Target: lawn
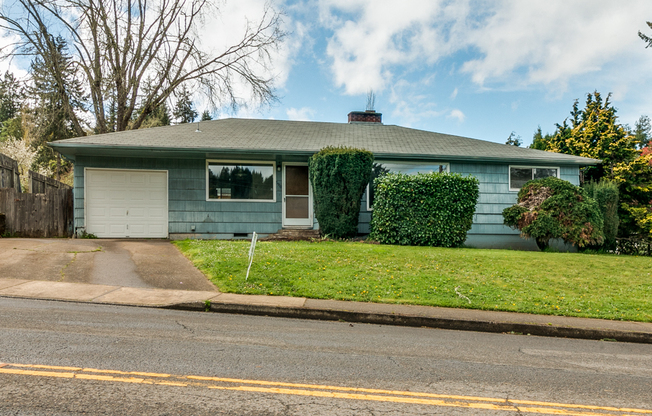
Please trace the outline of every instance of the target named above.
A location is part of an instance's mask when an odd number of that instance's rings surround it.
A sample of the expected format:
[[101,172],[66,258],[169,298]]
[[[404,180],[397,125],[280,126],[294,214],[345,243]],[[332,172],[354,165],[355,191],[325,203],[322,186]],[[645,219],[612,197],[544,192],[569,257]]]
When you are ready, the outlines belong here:
[[409,247],[371,244],[357,242],[258,242],[249,278],[245,281],[250,243],[246,241],[206,241],[187,240],[174,242],[184,254],[224,292],[233,293],[295,296],[313,298],[439,306],[652,322],[652,258],[644,257],[458,248]]

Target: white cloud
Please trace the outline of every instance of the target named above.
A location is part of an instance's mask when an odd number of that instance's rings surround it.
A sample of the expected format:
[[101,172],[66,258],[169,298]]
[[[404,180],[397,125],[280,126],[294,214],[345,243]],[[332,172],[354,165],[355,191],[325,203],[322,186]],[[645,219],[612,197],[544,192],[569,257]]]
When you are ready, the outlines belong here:
[[410,83],[405,80],[400,80],[391,86],[389,97],[389,103],[393,105],[394,109],[391,113],[392,118],[399,120],[401,125],[408,127],[426,120],[436,118],[446,114],[446,110],[439,110],[428,95],[424,95],[422,90],[419,84]]
[[[399,80],[407,72],[432,68],[435,63],[445,57],[462,58],[461,72],[468,74],[479,87],[518,90],[536,85],[563,92],[570,81],[586,74],[600,72],[610,63],[644,60],[648,69],[652,66],[652,56],[637,35],[637,30],[645,28],[645,16],[652,16],[652,2],[641,0],[628,1],[626,6],[619,0],[553,0],[537,1],[505,0],[493,2],[474,0],[447,2],[440,0],[413,0],[405,3],[388,0],[320,0],[320,21],[331,33],[326,52],[329,57],[335,85],[351,95],[363,94],[369,89],[381,91]],[[634,70],[623,65],[612,77],[626,76]],[[631,82],[636,82],[636,78],[629,77]]]
[[457,119],[459,123],[464,122],[465,118],[465,115],[461,110],[457,109],[452,109],[447,117],[448,118],[450,118]]
[[446,34],[433,30],[438,19],[456,14],[458,6],[452,7],[442,1],[426,0],[416,0],[409,3],[409,8],[405,3],[392,0],[323,0],[320,4],[320,16],[322,24],[333,31],[333,36],[329,39],[326,52],[332,60],[332,68],[335,84],[339,87],[344,87],[346,93],[352,95],[364,93],[370,89],[381,91],[387,87],[394,77],[394,69],[421,60],[432,63],[447,52],[446,42],[441,37]]
[[507,0],[496,4],[494,11],[478,28],[470,32],[466,42],[480,52],[480,57],[465,62],[461,70],[469,73],[475,83],[482,85],[486,82],[517,82],[516,87],[534,84],[550,85],[563,90],[572,77],[599,71],[608,63],[632,54],[641,55],[643,45],[637,35],[637,28],[641,27],[645,16],[652,16],[652,2],[630,1],[625,8],[620,1],[602,0],[565,1],[561,0],[531,1]]
[[[198,34],[203,48],[215,54],[223,52],[227,48],[240,42],[248,23],[253,26],[264,18],[264,12],[268,6],[277,11],[281,9],[282,4],[265,0],[239,0],[237,1],[220,2],[218,11],[207,16]],[[274,85],[277,89],[283,88],[288,78],[295,57],[306,35],[305,26],[288,18],[284,18],[281,27],[288,35],[278,49],[270,49],[269,59],[262,54],[250,62],[250,66],[261,78],[274,78]],[[233,78],[232,82],[236,96],[245,104],[251,103],[251,90],[248,84],[240,79]],[[196,96],[197,101],[202,101],[199,92]]]
[[[14,60],[14,55],[9,55],[0,60],[0,77],[7,71],[12,73],[19,79],[25,78],[28,74],[26,70]],[[1,28],[0,33],[0,51],[7,51],[11,49],[13,44],[17,43],[20,39],[17,35],[9,33],[5,30]]]
[[455,88],[453,92],[451,93],[450,98],[452,100],[453,100],[457,97],[458,93],[458,88]]
[[312,116],[315,114],[315,110],[311,108],[307,107],[303,107],[299,109],[291,108],[287,109],[286,113],[289,120],[300,121],[310,121]]

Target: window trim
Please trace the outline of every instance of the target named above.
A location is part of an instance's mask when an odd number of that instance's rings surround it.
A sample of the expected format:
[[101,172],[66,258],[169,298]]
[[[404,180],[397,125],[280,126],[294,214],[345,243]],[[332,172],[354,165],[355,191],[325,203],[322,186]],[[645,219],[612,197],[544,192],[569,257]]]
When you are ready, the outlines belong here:
[[[423,162],[408,161],[392,160],[374,160],[374,163],[393,163],[398,164],[420,166],[430,164],[435,164],[442,165],[446,166],[445,173],[450,173],[450,162],[444,162],[432,161],[431,163]],[[370,204],[370,184],[367,184],[366,189],[366,209],[368,212],[372,212],[373,208]],[[396,172],[389,172],[392,173],[398,173]]]
[[[258,202],[275,203],[277,200],[277,186],[276,182],[277,178],[276,163],[275,161],[255,160],[234,160],[212,159],[206,159],[205,168],[205,176],[206,202]],[[273,166],[273,199],[211,199],[209,196],[209,167],[210,163],[217,163],[230,164],[238,166],[245,166],[248,164]]]
[[511,188],[511,168],[526,169],[532,169],[532,179],[534,179],[534,169],[556,169],[557,173],[556,177],[560,179],[561,171],[560,166],[553,166],[531,165],[508,165],[508,186],[510,192],[518,192],[522,188]]

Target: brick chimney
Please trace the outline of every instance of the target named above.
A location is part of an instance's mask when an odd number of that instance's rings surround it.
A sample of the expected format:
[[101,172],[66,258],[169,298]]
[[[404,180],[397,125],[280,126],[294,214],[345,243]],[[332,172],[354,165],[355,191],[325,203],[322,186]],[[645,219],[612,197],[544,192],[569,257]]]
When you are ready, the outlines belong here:
[[348,123],[360,123],[358,122],[367,123],[377,123],[382,124],[382,114],[378,113],[373,110],[369,110],[365,111],[353,111],[348,114]]

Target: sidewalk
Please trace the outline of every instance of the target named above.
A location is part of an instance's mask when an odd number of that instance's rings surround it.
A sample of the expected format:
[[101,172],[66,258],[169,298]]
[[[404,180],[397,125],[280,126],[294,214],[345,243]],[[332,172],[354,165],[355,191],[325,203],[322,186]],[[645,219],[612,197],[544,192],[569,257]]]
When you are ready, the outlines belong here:
[[242,295],[222,293],[211,291],[196,291],[127,287],[78,283],[5,279],[0,279],[0,297],[68,301],[116,305],[124,305],[198,311],[245,314],[306,319],[337,320],[352,322],[502,333],[528,334],[532,335],[644,343],[652,343],[652,323],[592,319],[464,309],[324,300],[278,296]]

